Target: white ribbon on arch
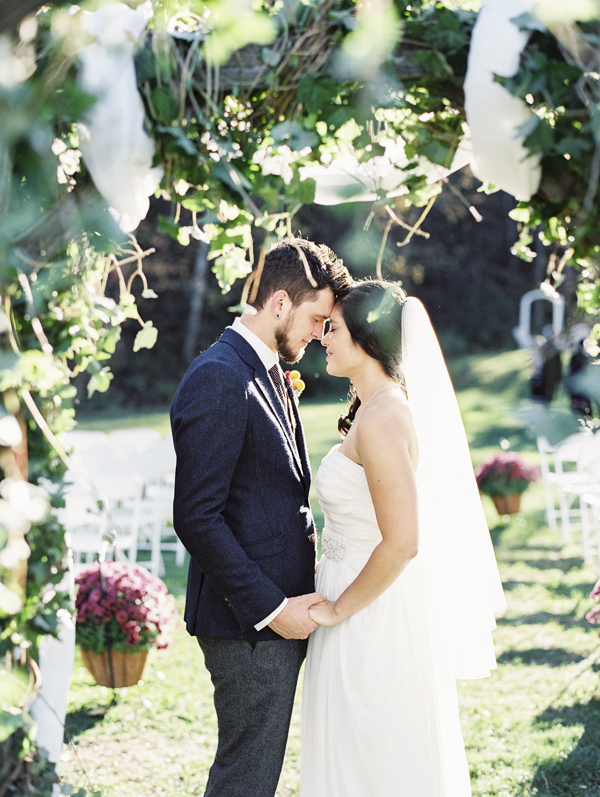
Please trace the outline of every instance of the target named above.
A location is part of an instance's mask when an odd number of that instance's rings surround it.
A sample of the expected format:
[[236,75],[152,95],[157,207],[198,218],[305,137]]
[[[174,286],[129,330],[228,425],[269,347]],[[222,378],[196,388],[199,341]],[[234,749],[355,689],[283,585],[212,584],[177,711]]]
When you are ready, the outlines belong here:
[[154,143],[144,128],[145,116],[143,105],[137,87],[133,53],[146,26],[151,8],[147,2],[135,9],[120,3],[105,6],[94,12],[82,11],[82,26],[94,39],[80,51],[82,89],[98,98],[84,119],[78,125],[82,157],[98,190],[106,200],[123,231],[134,231],[149,210],[149,196],[154,193],[162,177],[162,167],[153,167]]
[[423,173],[431,184],[469,164],[477,179],[493,184],[520,200],[528,200],[537,190],[541,178],[540,157],[530,153],[523,143],[523,125],[532,120],[533,112],[524,101],[512,95],[493,79],[495,74],[510,78],[517,72],[520,57],[530,35],[520,29],[514,20],[521,14],[535,12],[536,0],[485,0],[473,30],[464,85],[466,121],[463,130],[464,134],[451,165],[447,167],[437,166],[421,157],[416,171],[413,163],[407,172],[408,161],[404,153],[404,143],[401,138],[383,142],[384,154],[360,163],[352,154],[341,155],[326,163],[300,168],[301,179],[311,178],[316,181],[315,203],[329,205],[345,202],[371,202],[383,196],[392,198],[407,192],[405,182],[408,174]]
[[524,147],[522,128],[533,117],[533,111],[524,101],[516,97],[493,79],[495,74],[511,78],[518,70],[520,57],[529,37],[528,32],[521,31],[514,20],[522,13],[533,13],[536,0],[485,0],[473,29],[468,59],[468,66],[464,85],[466,118],[470,130],[473,149],[471,168],[476,177],[483,182],[488,182],[512,195],[518,200],[528,201],[537,190],[541,177],[540,159]]

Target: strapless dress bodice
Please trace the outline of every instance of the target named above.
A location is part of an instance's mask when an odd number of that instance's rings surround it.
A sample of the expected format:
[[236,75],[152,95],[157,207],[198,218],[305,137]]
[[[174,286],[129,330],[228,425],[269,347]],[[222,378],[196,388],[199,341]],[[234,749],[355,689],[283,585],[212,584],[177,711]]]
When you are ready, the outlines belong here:
[[377,522],[372,500],[363,467],[344,455],[336,445],[325,456],[318,470],[315,481],[317,495],[324,517],[324,526],[321,542],[323,555],[335,562],[348,561],[367,558],[382,539]]

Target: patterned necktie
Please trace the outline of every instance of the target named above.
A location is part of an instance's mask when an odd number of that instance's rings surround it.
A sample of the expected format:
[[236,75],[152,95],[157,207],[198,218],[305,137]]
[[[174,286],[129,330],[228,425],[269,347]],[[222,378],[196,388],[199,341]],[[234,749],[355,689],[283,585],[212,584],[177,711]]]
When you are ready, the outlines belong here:
[[295,434],[296,425],[295,418],[291,404],[290,396],[285,384],[285,378],[278,364],[274,364],[268,371],[270,377],[276,389],[278,395],[287,414],[293,433]]

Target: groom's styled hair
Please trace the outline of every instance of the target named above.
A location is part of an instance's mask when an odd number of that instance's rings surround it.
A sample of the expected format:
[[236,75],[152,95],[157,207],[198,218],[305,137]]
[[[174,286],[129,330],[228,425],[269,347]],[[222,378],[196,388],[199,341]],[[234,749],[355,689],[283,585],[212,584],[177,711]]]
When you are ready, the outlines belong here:
[[[286,237],[275,243],[265,256],[262,268],[257,268],[253,275],[253,281],[249,293],[249,303],[257,310],[262,309],[269,297],[278,290],[286,291],[294,307],[313,298],[318,291],[330,287],[337,301],[346,292],[351,282],[351,277],[343,262],[329,247],[301,238]],[[312,281],[308,279],[307,271],[311,274]],[[258,288],[254,285],[258,279]]]

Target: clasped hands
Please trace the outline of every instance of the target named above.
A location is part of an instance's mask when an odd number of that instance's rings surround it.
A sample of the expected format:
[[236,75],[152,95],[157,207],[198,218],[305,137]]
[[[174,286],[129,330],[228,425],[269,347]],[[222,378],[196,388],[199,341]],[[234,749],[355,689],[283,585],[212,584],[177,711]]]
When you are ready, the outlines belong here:
[[288,639],[306,639],[312,631],[316,629],[318,625],[331,626],[335,625],[341,621],[335,614],[334,607],[334,602],[328,600],[321,594],[316,592],[300,596],[289,598],[287,604],[277,616],[269,623],[269,627],[282,637]]

